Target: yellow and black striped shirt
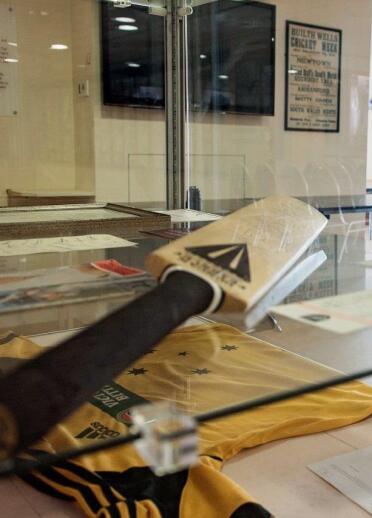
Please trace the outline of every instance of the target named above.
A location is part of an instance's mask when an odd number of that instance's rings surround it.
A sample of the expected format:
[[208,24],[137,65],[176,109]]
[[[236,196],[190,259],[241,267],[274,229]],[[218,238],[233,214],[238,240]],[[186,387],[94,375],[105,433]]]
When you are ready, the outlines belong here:
[[[222,464],[241,450],[283,438],[323,431],[353,423],[372,414],[372,388],[359,382],[352,382],[344,385],[204,424],[199,429],[200,456],[198,465],[183,472],[156,478],[131,445],[97,453],[72,462],[65,462],[40,473],[34,473],[27,477],[27,481],[49,494],[75,500],[88,517],[166,518],[227,518],[270,517],[269,513],[241,488],[220,472]],[[88,444],[95,440],[117,436],[126,432],[130,419],[130,408],[144,401],[170,400],[175,402],[185,413],[196,414],[227,405],[328,378],[334,371],[243,334],[231,327],[219,324],[184,327],[170,334],[148,354],[110,383],[103,387],[89,401],[65,421],[54,428],[29,454],[36,456],[43,451],[57,452]],[[0,340],[0,368],[4,371],[14,368],[16,364],[39,353],[41,349],[29,340],[11,335]]]

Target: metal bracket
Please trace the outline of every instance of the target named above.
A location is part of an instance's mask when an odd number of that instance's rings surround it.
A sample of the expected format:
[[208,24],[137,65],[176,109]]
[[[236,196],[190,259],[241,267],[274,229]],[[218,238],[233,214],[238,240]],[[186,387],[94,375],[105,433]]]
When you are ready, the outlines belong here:
[[165,2],[162,0],[111,0],[114,6],[118,8],[125,8],[129,7],[133,5],[141,6],[149,8],[150,14],[155,14],[159,15],[161,13],[162,17],[166,15],[166,11]]
[[148,13],[151,15],[166,17],[167,13],[167,9],[163,7],[159,7],[153,6],[155,7],[149,7]]
[[193,12],[192,4],[190,0],[180,0],[177,12],[178,14],[178,16],[183,17],[191,15]]
[[195,464],[198,458],[197,423],[193,417],[184,414],[171,402],[159,402],[152,404],[146,404],[134,407],[130,411],[134,428],[142,436],[134,444],[139,453],[156,475],[161,476],[183,470]]

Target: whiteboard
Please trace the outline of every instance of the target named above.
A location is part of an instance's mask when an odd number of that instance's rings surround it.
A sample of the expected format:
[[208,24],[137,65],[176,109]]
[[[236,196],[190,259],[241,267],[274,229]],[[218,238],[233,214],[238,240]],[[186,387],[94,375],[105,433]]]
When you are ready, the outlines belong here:
[[16,26],[16,21],[15,8],[7,3],[0,3],[0,116],[13,116],[17,115],[18,109],[17,96],[18,84],[18,46]]

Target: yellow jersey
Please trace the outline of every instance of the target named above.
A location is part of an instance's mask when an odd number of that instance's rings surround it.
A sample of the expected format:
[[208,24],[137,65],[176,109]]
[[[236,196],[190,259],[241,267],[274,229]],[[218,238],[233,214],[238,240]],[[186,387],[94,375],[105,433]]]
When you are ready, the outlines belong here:
[[[220,472],[223,462],[242,450],[278,439],[328,430],[358,421],[372,414],[372,388],[360,382],[352,382],[343,385],[206,423],[199,427],[199,464],[178,474],[156,477],[131,445],[117,448],[63,463],[25,477],[28,482],[50,494],[75,500],[87,516],[98,518],[108,517],[167,518],[240,518],[255,517],[267,518],[271,515],[240,487]],[[125,434],[131,421],[130,408],[144,401],[174,401],[185,413],[194,415],[213,409],[323,380],[335,375],[335,371],[246,335],[227,325],[211,324],[185,327],[176,330],[117,378],[100,389],[86,404],[47,434],[28,454],[36,456],[42,451],[57,452],[89,444],[93,441]],[[10,334],[0,338],[0,370],[5,372],[43,350],[27,339]],[[82,357],[82,375],[85,367]]]

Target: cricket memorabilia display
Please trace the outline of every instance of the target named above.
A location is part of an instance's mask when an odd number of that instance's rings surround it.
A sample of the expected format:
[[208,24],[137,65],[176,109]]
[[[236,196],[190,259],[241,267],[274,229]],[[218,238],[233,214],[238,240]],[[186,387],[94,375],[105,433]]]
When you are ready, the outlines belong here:
[[[252,204],[164,246],[148,256],[148,270],[161,281],[156,288],[102,319],[0,379],[0,422],[1,454],[4,458],[28,446],[37,440],[53,426],[68,416],[98,390],[154,347],[161,339],[191,316],[219,310],[229,312],[251,312],[295,264],[326,225],[327,219],[313,207],[293,198],[281,196],[273,196]],[[37,415],[33,412],[37,401]]]

